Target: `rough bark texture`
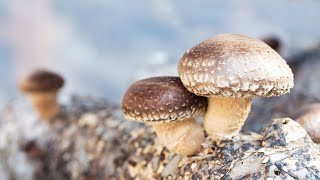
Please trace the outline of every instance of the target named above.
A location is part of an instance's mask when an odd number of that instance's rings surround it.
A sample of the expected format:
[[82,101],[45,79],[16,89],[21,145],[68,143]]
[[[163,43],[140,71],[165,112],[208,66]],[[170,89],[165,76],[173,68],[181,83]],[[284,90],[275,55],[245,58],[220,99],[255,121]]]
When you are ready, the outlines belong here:
[[[53,124],[48,125],[37,120],[33,121],[35,126],[45,129],[43,133],[31,138],[23,134],[19,135],[19,149],[26,158],[23,166],[30,166],[30,173],[27,177],[12,170],[9,162],[14,154],[1,157],[1,167],[8,167],[9,177],[19,179],[146,179],[183,179],[187,178],[194,179],[258,179],[270,177],[281,179],[285,178],[316,179],[320,178],[320,150],[318,145],[314,144],[301,126],[289,119],[277,119],[260,134],[253,133],[245,134],[240,134],[231,140],[223,141],[218,144],[207,137],[200,153],[191,157],[182,157],[170,152],[158,143],[152,128],[146,127],[141,124],[125,120],[118,116],[119,110],[108,105],[91,99],[83,99],[75,98],[63,111]],[[18,109],[11,109],[8,116],[2,119],[1,125],[17,120],[17,123],[23,119],[14,119],[12,115]],[[15,147],[11,144],[0,148],[1,151]],[[15,161],[15,166],[19,166],[22,161]],[[24,132],[18,129],[17,133]]]
[[261,135],[253,133],[247,134],[240,134],[231,140],[221,142],[217,144],[208,137],[203,145],[203,149],[198,155],[191,157],[182,157],[169,152],[153,141],[153,132],[144,130],[136,131],[137,135],[133,136],[131,143],[133,147],[124,147],[128,152],[132,151],[126,161],[118,167],[119,171],[115,172],[114,176],[123,179],[137,178],[142,179],[158,179],[162,178],[175,179],[255,179],[275,178],[282,179],[288,178],[297,179],[320,179],[320,155],[319,146],[312,143],[311,139],[300,125],[290,119],[275,119],[273,124],[263,130]]

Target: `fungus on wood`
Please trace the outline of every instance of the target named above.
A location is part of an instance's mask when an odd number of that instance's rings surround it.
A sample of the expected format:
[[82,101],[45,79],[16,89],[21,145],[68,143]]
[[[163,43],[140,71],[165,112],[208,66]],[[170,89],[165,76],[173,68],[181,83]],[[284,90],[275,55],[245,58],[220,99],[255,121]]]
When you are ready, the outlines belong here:
[[179,75],[184,86],[191,92],[195,93],[196,95],[208,97],[208,107],[205,115],[204,126],[206,131],[212,136],[218,139],[230,138],[239,132],[243,125],[250,111],[252,99],[254,97],[264,97],[279,96],[288,92],[293,86],[293,75],[291,69],[280,55],[266,44],[260,40],[242,35],[230,34],[222,34],[210,38],[193,47],[183,55],[178,66]]
[[206,106],[206,99],[195,95],[186,90],[178,77],[154,77],[138,81],[129,87],[122,100],[122,110],[125,117],[129,119],[147,123],[152,125],[162,144],[172,151],[184,155],[193,155],[199,150],[204,139],[204,132],[202,127],[196,122],[194,118],[199,116],[204,113]]
[[19,89],[23,92],[27,94],[33,106],[38,113],[40,118],[46,119],[48,120],[54,117],[59,111],[59,105],[57,101],[57,97],[59,89],[64,85],[64,78],[59,75],[53,72],[45,70],[36,70],[22,79],[18,83]]

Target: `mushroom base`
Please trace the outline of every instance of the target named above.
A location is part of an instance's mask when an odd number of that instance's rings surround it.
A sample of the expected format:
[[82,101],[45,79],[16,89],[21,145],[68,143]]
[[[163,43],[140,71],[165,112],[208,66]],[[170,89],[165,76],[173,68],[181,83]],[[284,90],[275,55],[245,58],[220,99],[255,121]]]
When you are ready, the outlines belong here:
[[30,97],[30,100],[34,108],[38,114],[40,118],[47,120],[49,120],[55,116],[59,111],[59,105],[57,101],[57,92],[38,92],[36,93],[31,93],[29,97]]
[[237,134],[241,129],[250,111],[251,107],[252,98],[229,98],[213,97],[209,97],[208,100],[208,106],[207,111],[204,118],[204,127],[208,134],[217,140],[228,139]]
[[156,123],[158,124],[153,123],[152,125],[154,128],[158,137],[163,145],[167,147],[169,150],[182,155],[193,155],[197,153],[200,149],[201,145],[204,141],[204,133],[203,128],[194,120],[196,119],[187,119],[189,120],[178,121],[166,123]]

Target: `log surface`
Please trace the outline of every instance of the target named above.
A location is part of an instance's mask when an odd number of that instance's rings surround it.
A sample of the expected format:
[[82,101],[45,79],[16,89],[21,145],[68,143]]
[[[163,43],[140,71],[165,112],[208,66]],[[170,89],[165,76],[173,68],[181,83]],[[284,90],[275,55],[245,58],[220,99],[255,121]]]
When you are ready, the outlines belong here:
[[[6,179],[261,179],[265,178],[292,179],[320,179],[320,155],[319,146],[313,143],[302,127],[292,120],[287,118],[275,120],[259,134],[251,132],[245,134],[241,133],[233,139],[217,143],[207,136],[202,149],[197,155],[190,157],[184,157],[171,153],[159,143],[152,129],[139,123],[123,120],[120,110],[98,100],[83,98],[74,98],[71,103],[63,107],[61,114],[50,124],[41,121],[31,114],[29,118],[15,106],[8,108],[2,117],[0,123],[1,130],[11,128],[11,134],[5,131],[0,132],[1,141],[0,146],[0,175]],[[24,166],[25,171],[19,170],[20,166]],[[17,137],[12,139],[13,135]]]

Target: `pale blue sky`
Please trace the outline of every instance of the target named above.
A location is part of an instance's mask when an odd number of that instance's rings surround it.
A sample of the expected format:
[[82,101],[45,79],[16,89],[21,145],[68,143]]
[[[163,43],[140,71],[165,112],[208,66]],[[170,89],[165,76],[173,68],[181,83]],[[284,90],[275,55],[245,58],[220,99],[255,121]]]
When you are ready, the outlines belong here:
[[[49,10],[54,19],[54,25],[64,32],[57,35],[58,39],[54,50],[55,54],[50,66],[67,77],[67,86],[64,93],[76,92],[105,97],[114,102],[119,102],[123,93],[135,71],[149,61],[155,52],[162,52],[167,54],[172,64],[177,63],[181,55],[189,48],[201,41],[215,34],[228,32],[245,34],[257,37],[274,34],[282,38],[287,47],[297,47],[301,48],[309,46],[320,40],[320,1],[314,0],[305,0],[301,1],[293,0],[272,0],[266,1],[244,0],[218,1],[207,0],[203,1],[192,0],[187,2],[182,0],[173,1],[165,0],[143,0],[139,1],[97,0],[84,1],[74,0],[55,0]],[[2,85],[0,93],[14,96],[15,85],[12,81],[20,74],[9,72],[13,69],[11,45],[4,40],[0,40],[0,80]],[[0,22],[4,27],[10,15],[10,9],[13,5],[7,0],[0,0]]]

